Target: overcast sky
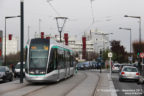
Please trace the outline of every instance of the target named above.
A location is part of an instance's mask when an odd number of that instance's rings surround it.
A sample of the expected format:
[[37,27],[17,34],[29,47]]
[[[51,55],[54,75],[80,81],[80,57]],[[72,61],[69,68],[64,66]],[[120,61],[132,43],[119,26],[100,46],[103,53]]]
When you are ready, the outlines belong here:
[[[24,7],[25,33],[25,42],[27,39],[27,30],[28,30],[27,26],[30,25],[30,32],[31,38],[34,37],[35,32],[39,32],[39,19],[41,19],[41,31],[45,32],[48,34],[58,34],[55,17],[57,16],[61,16],[68,17],[69,19],[66,23],[65,27],[64,32],[68,32],[71,35],[78,35],[78,38],[79,37],[84,34],[85,31],[89,31],[90,27],[93,30],[97,28],[99,30],[105,33],[113,33],[115,34],[111,35],[111,39],[120,40],[121,40],[122,46],[123,44],[128,52],[129,50],[129,32],[124,30],[120,30],[117,28],[122,27],[128,27],[132,28],[132,40],[138,40],[139,38],[139,24],[138,19],[130,18],[125,18],[124,15],[137,16],[141,16],[142,18],[142,40],[144,36],[143,32],[144,20],[144,8],[143,3],[144,5],[144,0],[93,0],[92,5],[94,14],[95,22],[93,26],[89,27],[91,24],[93,19],[92,18],[92,12],[90,0],[52,0],[50,1],[51,5],[55,8],[59,15],[56,13],[46,0],[24,0]],[[20,0],[0,0],[0,30],[4,30],[4,17],[7,16],[16,16],[20,14]],[[8,19],[7,22],[7,33],[15,34],[13,35],[15,36],[19,36],[20,25],[19,21],[20,22],[19,18],[16,18],[12,19]]]

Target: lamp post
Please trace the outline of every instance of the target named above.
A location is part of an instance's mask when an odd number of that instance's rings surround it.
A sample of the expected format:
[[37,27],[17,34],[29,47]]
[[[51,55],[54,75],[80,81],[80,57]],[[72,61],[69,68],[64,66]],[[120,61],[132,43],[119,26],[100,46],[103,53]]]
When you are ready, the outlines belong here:
[[[121,29],[124,30],[128,30],[130,33],[130,55],[132,59],[131,52],[132,54],[131,49],[131,38],[132,40],[131,28],[125,28],[119,27],[120,31]],[[129,62],[132,63],[132,61]]]
[[[139,16],[132,16],[124,15],[124,17],[127,17],[139,19],[139,47],[138,51],[140,54],[141,50],[141,17]],[[141,60],[139,55],[138,58],[138,68],[141,74],[141,70],[140,66]]]
[[24,0],[20,0],[20,10],[21,18],[20,22],[21,26],[20,24],[21,28],[21,34],[20,32],[21,39],[20,52],[20,60],[21,64],[20,65],[20,83],[23,83],[23,60],[24,54],[23,53],[24,39]]
[[6,31],[7,27],[6,29],[6,23],[7,19],[16,18],[21,16],[8,16],[6,17],[5,18],[5,50],[4,55],[5,57],[4,64],[6,67],[6,39],[7,29]]
[[57,27],[60,34],[60,42],[62,42],[61,38],[61,34],[63,30],[64,24],[65,26],[66,20],[69,18],[65,17],[55,17],[57,23]]

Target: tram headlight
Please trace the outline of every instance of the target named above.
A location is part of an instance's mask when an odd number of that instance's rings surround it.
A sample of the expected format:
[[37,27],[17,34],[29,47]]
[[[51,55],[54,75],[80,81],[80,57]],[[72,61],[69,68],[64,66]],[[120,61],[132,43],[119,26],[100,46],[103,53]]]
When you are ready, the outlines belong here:
[[34,74],[34,72],[32,71],[28,72],[31,74]]
[[43,71],[41,71],[40,74],[45,74],[45,72]]

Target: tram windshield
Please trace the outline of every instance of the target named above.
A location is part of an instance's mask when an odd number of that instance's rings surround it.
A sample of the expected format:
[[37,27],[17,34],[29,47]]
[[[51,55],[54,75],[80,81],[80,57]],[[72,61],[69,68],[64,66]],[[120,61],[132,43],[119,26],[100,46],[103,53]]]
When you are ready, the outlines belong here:
[[30,48],[30,57],[29,61],[30,59],[29,68],[31,69],[35,68],[39,69],[43,69],[46,68],[47,64],[48,56],[49,44],[49,40],[45,39],[35,39],[31,41]]

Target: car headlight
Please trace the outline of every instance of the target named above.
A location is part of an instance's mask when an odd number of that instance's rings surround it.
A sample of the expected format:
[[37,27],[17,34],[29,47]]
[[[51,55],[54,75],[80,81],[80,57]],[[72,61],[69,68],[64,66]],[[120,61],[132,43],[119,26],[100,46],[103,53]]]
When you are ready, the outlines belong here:
[[4,71],[3,73],[0,74],[0,77],[6,76],[5,75]]

